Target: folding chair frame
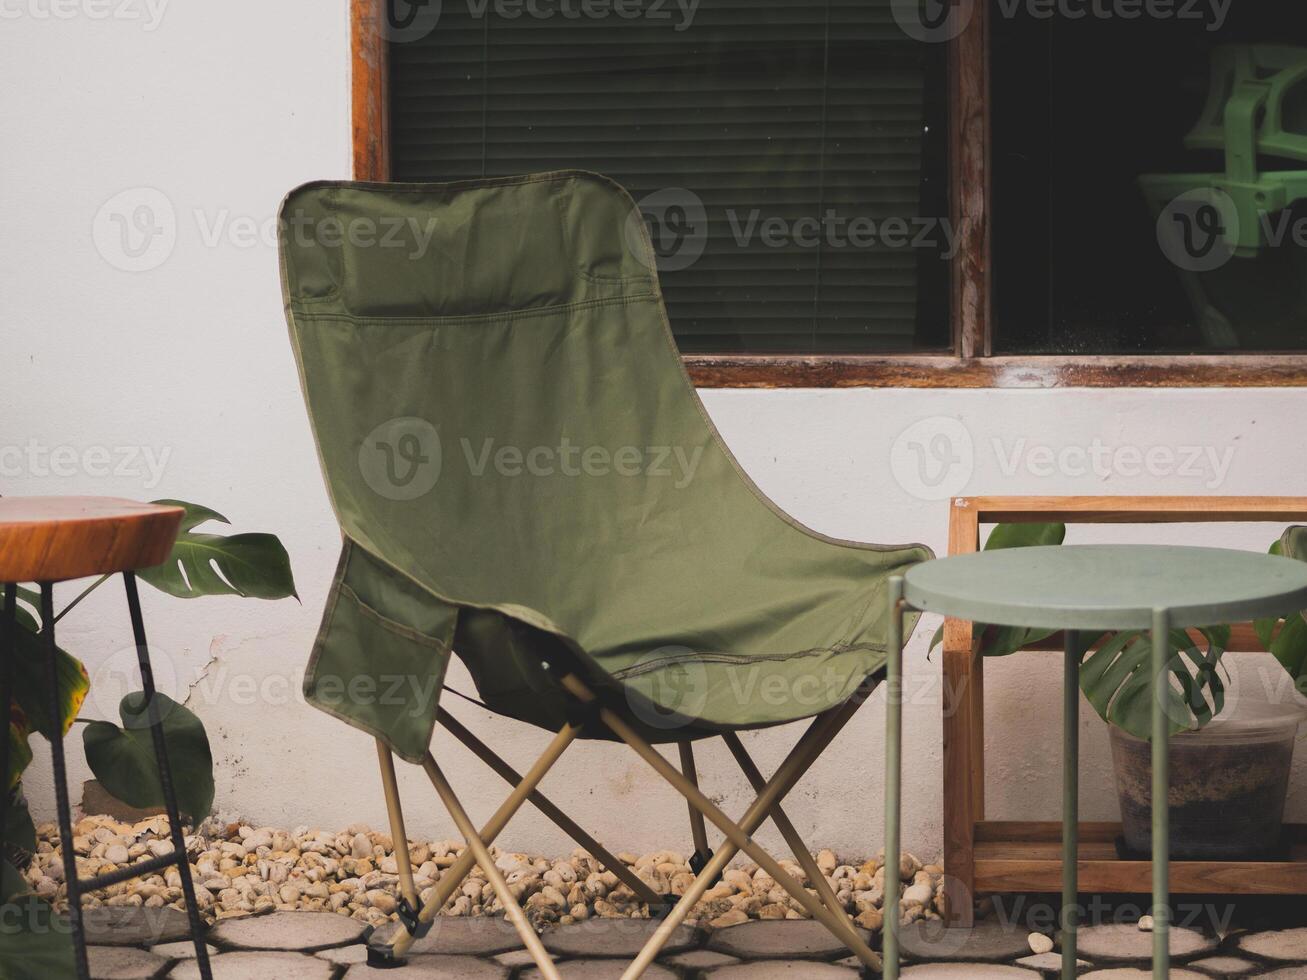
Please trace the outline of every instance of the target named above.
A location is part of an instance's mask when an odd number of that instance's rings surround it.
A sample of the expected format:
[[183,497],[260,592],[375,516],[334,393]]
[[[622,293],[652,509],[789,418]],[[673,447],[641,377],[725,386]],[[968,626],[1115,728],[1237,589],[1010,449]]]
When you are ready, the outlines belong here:
[[[586,718],[596,720],[631,748],[687,800],[695,849],[691,864],[696,879],[680,898],[658,895],[536,789],[539,783],[579,734],[581,725],[570,723],[561,728],[525,776],[520,775],[453,718],[441,715],[442,725],[514,788],[478,833],[430,752],[422,765],[468,846],[440,877],[430,901],[422,905],[416,891],[391,752],[378,740],[380,767],[396,854],[401,889],[400,922],[388,941],[374,940],[369,955],[374,965],[396,965],[461,886],[478,864],[544,977],[558,980],[558,971],[490,855],[489,847],[511,818],[528,800],[629,888],[639,900],[663,912],[663,918],[644,947],[622,975],[622,980],[635,980],[643,974],[702,897],[738,853],[743,852],[849,949],[868,968],[879,973],[882,960],[855,928],[780,803],[877,686],[871,677],[847,701],[815,717],[771,779],[764,779],[735,732],[724,732],[722,739],[758,795],[738,821],[732,821],[699,790],[691,742],[678,742],[682,771],[678,771],[618,713],[610,709],[575,673],[564,673],[559,680]],[[815,889],[815,896],[750,837],[767,818],[771,818]],[[726,838],[714,853],[708,846],[705,820],[714,824]],[[887,908],[892,890],[886,875]],[[886,937],[893,932],[887,918]]]

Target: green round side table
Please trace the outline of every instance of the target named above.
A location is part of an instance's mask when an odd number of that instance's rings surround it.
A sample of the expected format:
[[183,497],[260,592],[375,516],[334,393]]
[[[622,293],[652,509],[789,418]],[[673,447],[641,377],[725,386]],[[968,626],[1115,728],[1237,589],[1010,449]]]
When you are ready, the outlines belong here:
[[[1269,555],[1223,549],[1137,545],[1088,545],[1009,549],[967,554],[926,562],[890,580],[889,612],[885,863],[896,868],[900,858],[901,756],[902,700],[902,616],[906,608],[992,625],[1065,630],[1063,726],[1063,834],[1062,977],[1075,978],[1078,829],[1078,631],[1152,630],[1151,668],[1155,690],[1158,677],[1168,677],[1168,630],[1290,615],[1307,607],[1307,563]],[[1152,795],[1153,977],[1166,978],[1169,970],[1168,720],[1164,699],[1154,695],[1152,706]],[[898,978],[898,915],[886,915],[884,922],[884,977]],[[896,909],[899,893],[898,875],[885,875],[884,909]]]

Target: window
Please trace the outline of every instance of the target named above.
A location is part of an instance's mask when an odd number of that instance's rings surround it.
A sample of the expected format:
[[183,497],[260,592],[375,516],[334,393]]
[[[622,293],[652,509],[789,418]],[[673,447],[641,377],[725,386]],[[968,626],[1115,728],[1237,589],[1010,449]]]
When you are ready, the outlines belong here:
[[631,0],[624,15],[612,3],[445,3],[434,30],[390,47],[390,173],[397,180],[441,180],[576,168],[602,172],[621,182],[640,203],[651,230],[672,326],[683,351],[715,353],[839,353],[945,349],[948,345],[946,50],[910,40],[895,22],[888,0],[702,0],[698,4]]
[[[355,175],[365,179],[444,180],[576,167],[607,173],[628,186],[649,222],[674,331],[695,383],[708,386],[812,386],[1307,385],[1307,183],[1307,15],[1291,0],[609,0],[354,0]],[[1245,112],[1248,131],[1236,140],[1225,110],[1261,85],[1271,94]]]
[[[1169,18],[1038,17],[1024,4],[992,23],[994,351],[1017,354],[1307,350],[1307,250],[1300,235],[1307,223],[1307,47],[1287,47],[1287,42],[1307,43],[1302,5],[1233,3],[1225,13],[1206,3]],[[1231,248],[1220,232],[1227,225],[1242,226],[1243,246]],[[1285,208],[1263,215],[1257,204],[1283,191]],[[1227,154],[1245,154],[1247,172],[1236,175]],[[1241,187],[1249,187],[1251,207],[1239,207]]]

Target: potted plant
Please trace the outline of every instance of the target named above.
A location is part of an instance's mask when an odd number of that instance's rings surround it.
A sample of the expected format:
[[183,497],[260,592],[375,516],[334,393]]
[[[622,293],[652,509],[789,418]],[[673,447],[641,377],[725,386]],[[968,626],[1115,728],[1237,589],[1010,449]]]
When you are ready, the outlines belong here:
[[[1295,740],[1302,712],[1296,705],[1239,705],[1227,711],[1222,658],[1229,646],[1231,627],[1225,624],[1170,632],[1170,682],[1164,692],[1172,730],[1169,803],[1172,857],[1183,859],[1246,859],[1274,855],[1280,844],[1282,818]],[[1089,702],[1110,727],[1125,849],[1145,855],[1150,851],[1151,813],[1151,638],[1147,630],[1080,635],[1080,688]],[[1281,620],[1265,620],[1254,623],[1260,643],[1283,665],[1300,693],[1307,685],[1307,622],[1301,614]],[[1065,537],[1066,525],[1058,523],[996,525],[984,549],[1061,545]],[[975,624],[983,656],[1006,656],[1049,638],[1055,631]],[[1271,546],[1271,553],[1307,561],[1307,528],[1293,527]],[[942,627],[931,647],[942,641]]]

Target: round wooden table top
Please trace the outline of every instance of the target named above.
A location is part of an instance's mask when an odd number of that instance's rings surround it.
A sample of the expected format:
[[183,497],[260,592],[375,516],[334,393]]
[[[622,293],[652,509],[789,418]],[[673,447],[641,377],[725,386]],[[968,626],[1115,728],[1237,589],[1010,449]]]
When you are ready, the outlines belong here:
[[184,513],[182,508],[104,497],[49,496],[45,497],[0,497],[0,582],[52,582],[156,566],[168,559]]

